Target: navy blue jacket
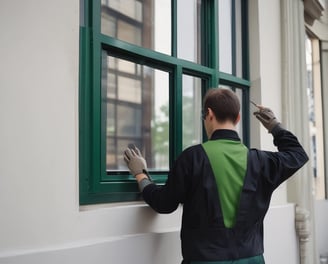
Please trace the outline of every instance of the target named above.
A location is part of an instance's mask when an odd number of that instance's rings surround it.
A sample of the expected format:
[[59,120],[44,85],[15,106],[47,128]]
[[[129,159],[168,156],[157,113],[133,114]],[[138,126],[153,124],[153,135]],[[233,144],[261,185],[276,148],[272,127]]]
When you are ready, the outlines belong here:
[[[307,155],[295,136],[289,131],[277,126],[273,130],[274,145],[278,147],[278,152],[272,152],[249,148],[247,160],[247,168],[239,204],[235,225],[231,228],[226,228],[224,224],[216,182],[209,160],[201,144],[190,147],[183,151],[174,164],[173,168],[170,170],[166,184],[162,186],[151,184],[145,187],[142,193],[145,201],[156,211],[160,213],[170,213],[177,209],[179,203],[183,204],[183,212],[181,230],[182,255],[185,263],[192,260],[197,261],[234,260],[263,254],[263,221],[270,204],[270,200],[273,192],[279,185],[291,176],[309,160]],[[224,139],[241,141],[234,130],[216,130],[213,134],[211,140]]]

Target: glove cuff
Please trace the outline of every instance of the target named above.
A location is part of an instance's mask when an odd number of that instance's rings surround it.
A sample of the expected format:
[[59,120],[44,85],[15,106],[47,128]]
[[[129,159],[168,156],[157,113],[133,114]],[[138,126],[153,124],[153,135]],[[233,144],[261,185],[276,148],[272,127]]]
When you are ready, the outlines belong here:
[[277,119],[276,119],[272,120],[273,121],[269,124],[268,128],[268,132],[271,133],[272,133],[272,132],[276,127],[280,125],[280,123],[281,122],[277,121]]
[[143,192],[144,188],[149,185],[154,183],[150,180],[151,179],[145,178],[143,179],[138,183],[140,192]]
[[153,184],[153,181],[147,170],[143,169],[143,172],[141,172],[147,176],[148,177],[143,179],[138,183],[140,192],[142,192],[144,188],[148,185]]
[[277,123],[272,129],[270,133],[274,136],[276,136],[281,130],[285,130],[284,129],[281,123]]

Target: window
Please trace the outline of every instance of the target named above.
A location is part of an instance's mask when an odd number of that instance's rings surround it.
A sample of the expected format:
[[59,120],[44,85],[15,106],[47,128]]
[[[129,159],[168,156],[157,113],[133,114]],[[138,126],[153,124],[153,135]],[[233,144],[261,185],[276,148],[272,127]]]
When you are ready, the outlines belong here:
[[206,137],[201,119],[202,99],[207,89],[221,86],[228,87],[236,92],[241,100],[243,117],[239,127],[240,134],[245,144],[249,144],[248,96],[249,92],[247,44],[247,1],[237,0],[208,1],[196,0],[84,0],[81,5],[80,50],[79,136],[80,156],[80,204],[85,204],[139,200],[140,196],[136,182],[129,173],[123,161],[123,151],[131,143],[136,145],[146,158],[150,174],[155,181],[160,184],[165,182],[169,168],[182,150],[191,145],[201,143]]
[[315,186],[315,195],[317,199],[326,199],[326,188],[325,171],[324,141],[323,108],[322,103],[321,70],[320,47],[319,39],[314,37],[310,32],[306,37],[305,43],[306,51],[307,85],[307,89],[309,105],[309,118],[310,134],[311,138],[310,142],[311,150],[310,155],[313,173],[315,178],[314,182]]

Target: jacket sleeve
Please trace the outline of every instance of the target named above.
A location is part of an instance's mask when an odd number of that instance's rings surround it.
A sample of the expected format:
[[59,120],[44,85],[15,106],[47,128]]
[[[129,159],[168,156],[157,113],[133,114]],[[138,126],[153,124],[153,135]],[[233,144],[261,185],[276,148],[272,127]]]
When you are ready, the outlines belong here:
[[296,137],[289,131],[285,129],[278,125],[273,129],[272,134],[274,139],[273,141],[274,145],[278,147],[278,152],[263,151],[261,163],[264,176],[268,182],[275,190],[279,185],[290,177],[305,164],[308,160],[308,156]]
[[176,210],[180,203],[183,203],[185,198],[186,192],[186,177],[189,173],[190,167],[190,163],[188,166],[188,161],[186,151],[184,151],[175,162],[172,168],[168,174],[167,182],[163,185],[150,184],[145,187],[142,193],[145,202],[149,204],[153,209],[159,213],[170,213]]

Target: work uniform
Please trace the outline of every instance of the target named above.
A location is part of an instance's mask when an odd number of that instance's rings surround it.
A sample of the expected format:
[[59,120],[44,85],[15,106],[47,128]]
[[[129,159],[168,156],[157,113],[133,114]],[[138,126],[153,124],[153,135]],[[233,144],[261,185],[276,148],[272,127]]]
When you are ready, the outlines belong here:
[[255,149],[248,149],[242,144],[238,135],[234,130],[216,130],[208,142],[190,147],[183,151],[170,171],[165,185],[148,184],[143,190],[144,200],[156,211],[160,213],[170,213],[177,209],[179,203],[183,204],[183,210],[181,230],[181,240],[183,263],[190,264],[213,263],[232,264],[247,263],[264,263],[263,254],[263,220],[268,209],[272,193],[280,184],[291,176],[308,161],[307,155],[295,136],[278,125],[273,130],[274,145],[278,147],[278,152],[272,152]]

